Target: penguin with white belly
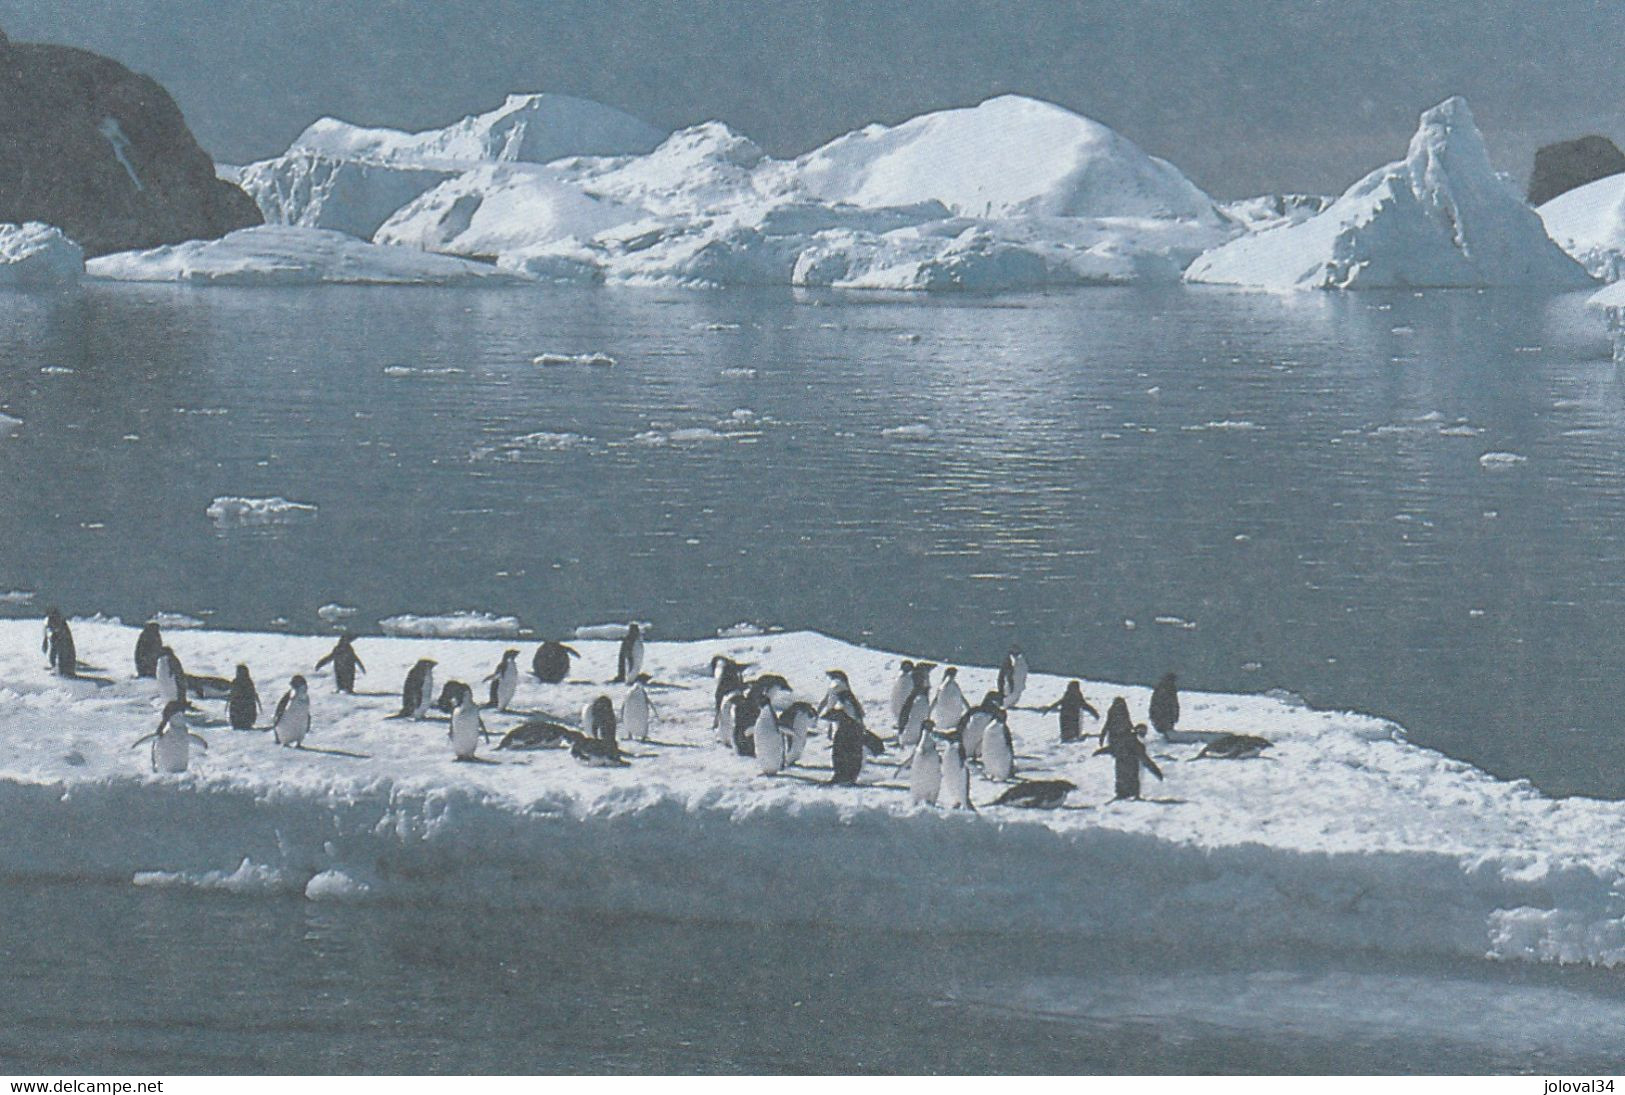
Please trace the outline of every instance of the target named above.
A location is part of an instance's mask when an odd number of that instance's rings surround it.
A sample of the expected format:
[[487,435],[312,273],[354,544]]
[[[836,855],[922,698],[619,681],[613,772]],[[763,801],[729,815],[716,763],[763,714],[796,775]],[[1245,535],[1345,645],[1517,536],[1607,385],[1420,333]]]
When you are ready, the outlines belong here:
[[628,629],[620,644],[617,659],[617,672],[611,683],[626,683],[632,681],[641,671],[645,650],[640,624],[633,622],[628,625]]
[[910,792],[912,800],[917,803],[934,803],[938,796],[943,774],[942,760],[939,754],[934,725],[928,720],[918,747],[910,763]]
[[[743,672],[748,664],[738,662],[723,655],[716,655],[711,659],[710,668],[711,674],[715,681],[714,696],[714,710],[719,712],[726,695],[744,687],[744,677]],[[715,724],[721,726],[720,720]]]
[[862,705],[856,696],[846,673],[839,669],[831,669],[825,673],[831,683],[818,709],[818,713],[824,717],[837,708],[844,710],[860,721],[865,720],[865,713]]
[[928,719],[930,703],[929,686],[917,669],[914,679],[914,688],[904,703],[897,719],[896,728],[899,743],[906,748],[914,747],[921,739],[924,724]]
[[786,753],[784,758],[786,766],[798,763],[804,751],[808,739],[816,729],[818,714],[811,704],[804,701],[798,701],[789,705],[778,717],[780,727],[786,738]]
[[898,676],[894,680],[889,699],[889,708],[892,721],[895,726],[900,716],[904,705],[914,688],[914,662],[905,658],[900,664]]
[[1024,691],[1029,673],[1026,659],[1019,646],[1012,646],[1001,666],[998,678],[998,689],[1004,696],[1007,703],[1012,707],[1016,705]]
[[1003,697],[998,691],[989,691],[978,706],[969,710],[958,724],[962,737],[964,751],[968,759],[980,759],[985,731],[992,722],[1002,720],[1006,717],[1003,705]]
[[613,744],[617,737],[616,717],[613,701],[607,696],[601,695],[583,707],[581,719],[582,731],[592,739]]
[[311,730],[311,707],[306,679],[301,675],[295,675],[290,680],[289,689],[278,702],[273,723],[274,739],[279,746],[291,746],[303,749],[302,742]]
[[484,681],[490,685],[488,706],[500,712],[507,712],[517,690],[519,678],[519,671],[517,667],[518,650],[508,649],[502,656],[496,669]]
[[982,738],[981,759],[984,774],[990,779],[997,781],[1009,781],[1014,775],[1014,744],[1007,720],[1001,717],[989,721]]
[[423,720],[434,703],[434,668],[438,664],[435,660],[426,658],[418,660],[409,671],[403,684],[401,710],[391,718],[407,718]]
[[489,741],[491,736],[484,724],[479,709],[474,700],[473,690],[465,685],[461,689],[452,713],[448,735],[454,754],[454,760],[465,762],[474,760],[479,743],[482,739]]
[[625,739],[643,742],[648,741],[650,729],[656,711],[648,694],[647,687],[651,679],[649,675],[640,673],[630,687],[621,707],[620,726],[620,736]]
[[785,739],[772,706],[764,703],[751,730],[755,748],[754,752],[759,772],[763,775],[776,775],[785,765]]
[[958,669],[954,667],[948,667],[944,672],[944,679],[930,710],[930,718],[936,725],[955,728],[970,708],[956,680]]
[[975,808],[970,798],[969,781],[969,769],[959,733],[940,735],[943,745],[941,756],[941,779],[936,804],[946,809]]
[[151,766],[153,771],[173,774],[186,772],[189,766],[190,749],[193,744],[207,750],[207,741],[191,732],[185,715],[186,705],[180,701],[169,701],[164,709],[160,723],[156,731],[139,739],[132,748],[151,740]]
[[158,684],[160,697],[166,704],[176,702],[187,704],[186,674],[180,660],[171,647],[165,646],[161,651],[155,669],[155,676]]

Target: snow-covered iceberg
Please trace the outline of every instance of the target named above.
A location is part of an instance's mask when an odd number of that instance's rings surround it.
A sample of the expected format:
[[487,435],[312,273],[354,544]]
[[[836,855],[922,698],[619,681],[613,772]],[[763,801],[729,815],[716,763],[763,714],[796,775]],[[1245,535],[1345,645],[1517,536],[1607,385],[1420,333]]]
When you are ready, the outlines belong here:
[[1603,178],[1564,193],[1540,206],[1537,211],[1552,239],[1595,277],[1611,282],[1617,281],[1625,271],[1625,173]]
[[93,278],[128,281],[172,281],[264,286],[336,283],[447,285],[512,280],[512,276],[489,265],[412,249],[380,246],[335,231],[279,225],[267,225],[235,231],[217,240],[199,240],[142,251],[114,253],[87,262],[86,273]]
[[85,269],[82,249],[55,227],[38,222],[27,222],[22,224],[0,223],[0,287],[17,288],[45,288],[75,284]]
[[[564,751],[481,751],[498,764],[455,764],[442,722],[389,721],[399,702],[389,691],[419,657],[437,658],[437,678],[479,683],[511,642],[364,637],[357,641],[374,687],[352,697],[313,687],[314,727],[305,750],[278,749],[265,735],[201,726],[210,746],[184,775],[155,775],[131,743],[159,721],[153,680],[64,681],[48,674],[38,651],[38,620],[0,621],[0,700],[0,774],[1,878],[60,878],[215,887],[237,878],[243,891],[561,910],[794,923],[909,923],[926,930],[1025,931],[1202,946],[1291,946],[1616,965],[1625,963],[1625,803],[1548,796],[1408,743],[1397,726],[1370,716],[1319,711],[1271,697],[1186,693],[1182,728],[1258,733],[1273,741],[1272,761],[1193,760],[1198,746],[1149,741],[1167,782],[1148,787],[1148,801],[1111,803],[1111,764],[1087,746],[1060,744],[1054,717],[1023,708],[1011,714],[1021,776],[1074,782],[1068,810],[1033,812],[992,805],[1004,785],[973,776],[974,813],[913,805],[895,753],[868,763],[862,787],[829,787],[829,743],[815,737],[802,763],[776,778],[714,743],[709,658],[721,652],[821,694],[825,668],[844,667],[865,704],[883,710],[898,658],[807,632],[648,645],[645,669],[663,683],[650,742],[627,743],[629,768],[583,768]],[[269,701],[330,648],[332,638],[195,630],[166,635],[191,673],[223,675],[245,662]],[[511,714],[485,713],[499,735],[534,712],[572,723],[583,704],[611,687],[616,642],[578,639],[570,681],[544,686],[525,674]],[[137,632],[110,622],[74,621],[81,658],[96,665],[125,666]],[[1097,705],[1117,694],[1143,712],[1147,689],[1087,681],[1083,690]],[[1065,679],[1034,673],[1027,690],[1040,703],[1059,696]],[[993,684],[993,669],[963,666],[959,675],[972,695]]]
[[1370,172],[1323,212],[1303,222],[1240,237],[1197,258],[1184,275],[1190,281],[1280,289],[1516,286],[1572,288],[1588,285],[1590,276],[1549,238],[1541,220],[1504,178],[1495,172],[1466,102],[1456,96],[1423,113],[1405,159]]
[[293,142],[289,151],[306,151],[340,160],[417,165],[466,165],[488,161],[516,161],[543,163],[569,156],[641,153],[651,151],[666,134],[623,111],[589,100],[559,94],[533,93],[511,95],[496,109],[467,117],[444,127],[416,132],[356,125],[326,116],[309,125]]
[[428,190],[456,173],[446,169],[347,160],[295,149],[274,159],[253,163],[238,169],[234,181],[256,201],[267,223],[336,230],[364,239],[371,238],[392,214]]

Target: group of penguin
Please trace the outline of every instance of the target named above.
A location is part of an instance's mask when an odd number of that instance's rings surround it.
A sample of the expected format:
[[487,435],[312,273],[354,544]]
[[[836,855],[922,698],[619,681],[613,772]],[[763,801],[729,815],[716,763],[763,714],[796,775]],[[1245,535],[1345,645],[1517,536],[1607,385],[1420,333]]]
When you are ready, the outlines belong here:
[[[974,765],[994,783],[1015,781],[1016,748],[1007,717],[1025,693],[1029,669],[1020,648],[1012,648],[1000,667],[996,686],[973,707],[962,694],[955,667],[944,668],[940,686],[932,690],[933,663],[903,660],[888,701],[890,735],[884,739],[869,729],[865,708],[842,669],[827,670],[828,689],[817,706],[798,699],[785,677],[770,673],[746,679],[748,665],[719,654],[712,659],[714,732],[719,744],[755,761],[760,773],[773,776],[798,762],[822,723],[830,724],[832,785],[858,784],[867,756],[881,756],[892,746],[905,751],[897,772],[907,773],[912,799],[950,809],[973,808],[969,778]],[[193,747],[208,748],[187,722],[193,698],[225,701],[229,725],[236,730],[268,729],[279,746],[302,748],[312,724],[309,685],[304,675],[293,675],[268,727],[258,726],[262,705],[247,666],[238,664],[233,680],[187,673],[156,623],[147,623],[136,640],[134,659],[137,676],[156,679],[164,707],[158,727],[133,745],[151,744],[151,766],[155,772],[185,772]],[[639,624],[632,623],[620,642],[614,683],[627,687],[619,712],[608,694],[593,699],[581,711],[578,730],[552,717],[532,717],[503,734],[497,750],[567,749],[578,762],[595,767],[626,767],[621,741],[647,741],[657,711],[649,694],[652,678],[642,671],[645,647]],[[434,694],[436,660],[424,658],[412,665],[403,684],[401,709],[388,718],[422,720],[437,710],[450,718],[447,736],[455,761],[479,762],[478,745],[492,740],[471,686],[453,679]],[[1108,709],[1095,753],[1112,755],[1116,766],[1115,797],[1139,798],[1141,769],[1163,777],[1144,744],[1145,726],[1133,724],[1125,699],[1117,696]],[[1168,673],[1154,689],[1148,710],[1152,724],[1165,740],[1203,743],[1199,758],[1245,758],[1260,755],[1272,743],[1252,735],[1180,731],[1177,680]],[[1085,742],[1082,714],[1101,719],[1075,679],[1051,705],[1027,710],[1058,713],[1061,742]],[[1059,779],[1014,782],[992,804],[1042,808],[1059,806],[1076,785]],[[72,631],[58,610],[48,611],[42,648],[53,671],[66,678],[79,675]],[[509,649],[488,677],[485,708],[507,713],[518,689],[520,651]],[[353,695],[357,674],[367,672],[347,632],[315,666],[316,672],[331,666],[337,691]],[[532,659],[532,674],[545,684],[563,683],[578,651],[551,639],[541,644]]]

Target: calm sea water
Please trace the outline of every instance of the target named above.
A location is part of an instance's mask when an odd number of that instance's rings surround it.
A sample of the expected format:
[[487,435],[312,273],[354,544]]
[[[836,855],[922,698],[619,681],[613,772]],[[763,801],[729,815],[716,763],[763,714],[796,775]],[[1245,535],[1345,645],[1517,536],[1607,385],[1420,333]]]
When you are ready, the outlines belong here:
[[[324,628],[315,611],[329,601],[358,607],[361,630],[388,614],[476,609],[516,614],[541,635],[609,619],[652,619],[658,637],[696,637],[742,621],[807,628],[948,660],[994,663],[1015,641],[1044,669],[1147,682],[1174,668],[1190,688],[1294,691],[1313,701],[1396,717],[1422,742],[1558,793],[1625,794],[1625,395],[1601,324],[1577,298],[1465,292],[1265,295],[1170,288],[985,298],[726,292],[355,289],[249,290],[107,287],[65,296],[0,297],[0,405],[25,424],[0,446],[0,590],[37,590],[36,603],[138,619],[168,609],[234,628]],[[219,495],[280,496],[320,507],[310,522],[218,529],[204,511]],[[612,354],[614,369],[533,366],[542,352]],[[1479,462],[1492,451],[1527,458],[1496,470]]]

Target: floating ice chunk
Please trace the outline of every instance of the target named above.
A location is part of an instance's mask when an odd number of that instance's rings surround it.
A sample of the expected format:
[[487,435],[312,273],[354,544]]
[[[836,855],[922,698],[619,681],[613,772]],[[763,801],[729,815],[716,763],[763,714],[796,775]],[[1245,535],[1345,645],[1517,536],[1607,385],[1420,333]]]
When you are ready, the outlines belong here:
[[364,897],[371,891],[371,886],[338,869],[328,869],[314,875],[306,885],[304,893],[307,899],[315,901],[326,900],[356,900]]
[[336,603],[329,603],[321,606],[317,611],[318,617],[325,622],[332,623],[355,617],[358,612],[357,608]]
[[22,420],[4,413],[0,411],[0,438],[12,436],[23,424]]
[[741,329],[741,324],[725,322],[696,323],[691,329],[708,332],[733,332]]
[[222,891],[239,894],[255,894],[274,893],[287,888],[287,880],[280,870],[270,866],[254,863],[246,856],[233,871],[214,870],[198,872],[156,870],[135,872],[131,882],[138,887],[181,888]]
[[465,369],[457,367],[416,367],[400,365],[390,365],[383,369],[384,376],[397,377],[447,375],[460,375],[466,373]]
[[720,370],[720,375],[728,377],[743,378],[755,378],[758,374],[758,370],[751,367],[728,367]]
[[205,623],[202,619],[182,613],[163,611],[153,614],[150,618],[150,622],[156,624],[162,628],[176,630],[192,630],[204,628]]
[[632,437],[632,443],[652,447],[665,446],[669,441],[668,435],[664,432],[657,430],[641,431]]
[[83,250],[55,227],[39,222],[27,222],[22,224],[0,223],[0,287],[41,288],[70,285],[78,281],[84,271]]
[[1455,424],[1450,426],[1439,428],[1439,436],[1460,437],[1471,437],[1484,433],[1483,428],[1465,424]]
[[1488,470],[1505,470],[1526,463],[1528,459],[1525,455],[1510,452],[1493,451],[1482,454],[1479,459],[1480,466]]
[[612,367],[617,364],[616,359],[602,352],[567,354],[545,352],[534,357],[532,363],[543,367],[574,366]]
[[318,511],[317,505],[287,500],[279,496],[260,498],[232,496],[222,496],[214,499],[204,512],[220,527],[274,524],[287,523],[314,518]]
[[71,375],[76,372],[73,368],[58,366],[48,366],[41,367],[40,372],[45,375]]
[[459,611],[451,613],[436,615],[399,614],[379,621],[379,625],[386,635],[443,638],[498,638],[515,636],[522,630],[521,621],[516,617],[477,611]]
[[1154,622],[1160,625],[1175,627],[1182,630],[1195,630],[1198,626],[1195,622],[1173,615],[1159,615],[1154,618]]
[[474,460],[493,458],[517,461],[524,452],[544,452],[561,451],[576,448],[590,441],[586,436],[572,432],[537,431],[510,439],[494,445],[480,447],[471,451],[470,458]]
[[8,592],[0,593],[0,605],[23,605],[31,603],[36,595],[34,591],[13,590]]
[[[627,634],[628,623],[604,623],[579,626],[572,631],[575,638],[585,640],[619,640]],[[652,623],[638,620],[639,631],[646,635],[652,630]]]
[[778,629],[769,625],[762,625],[747,621],[740,622],[717,630],[717,637],[726,639],[755,637],[768,634]]
[[1220,431],[1235,431],[1239,432],[1256,431],[1262,431],[1266,428],[1248,420],[1227,420],[1209,421],[1199,425],[1185,426],[1181,428],[1187,432]]
[[730,436],[707,427],[689,427],[671,430],[668,435],[669,439],[673,442],[712,442],[725,440]]
[[884,428],[881,432],[883,436],[890,437],[901,440],[926,440],[932,438],[934,431],[930,425],[923,423],[916,423]]

